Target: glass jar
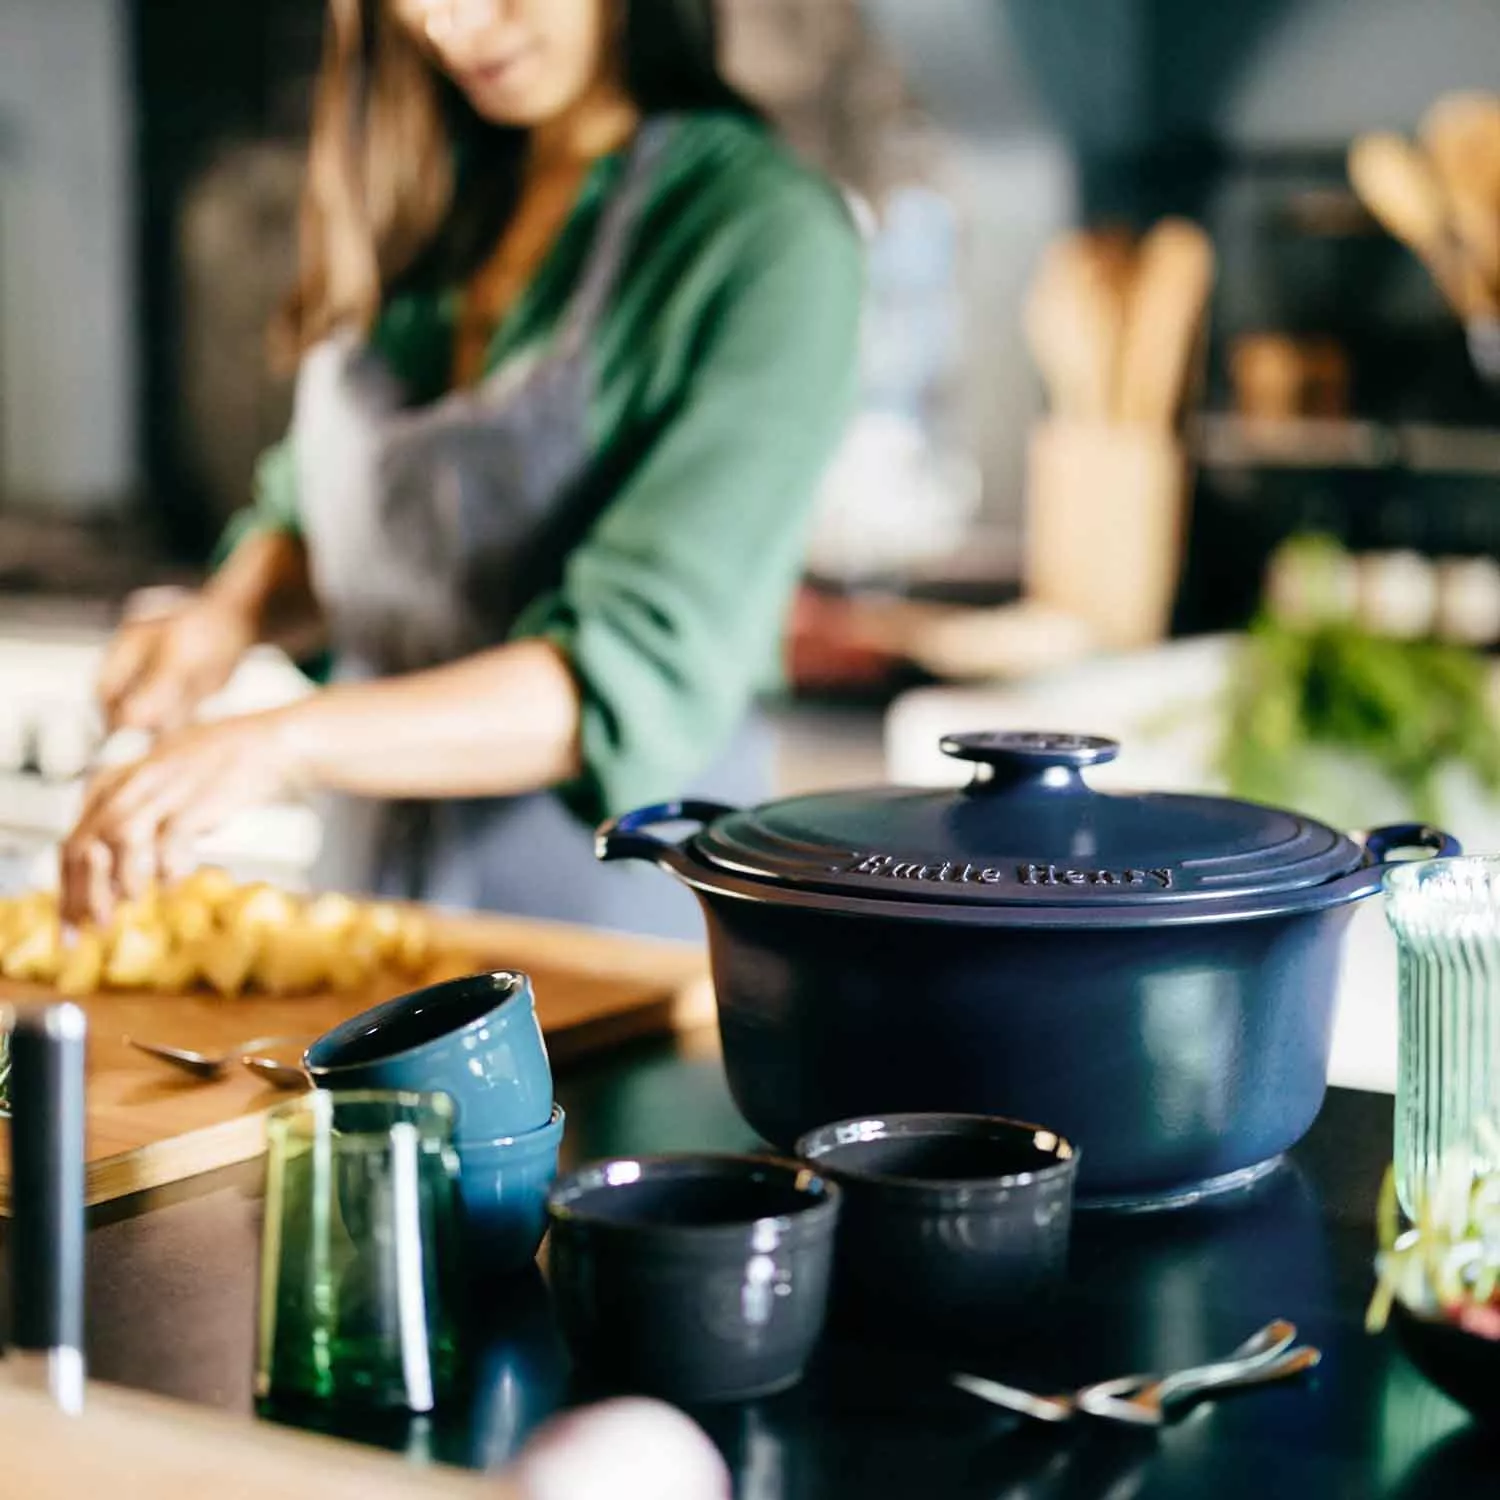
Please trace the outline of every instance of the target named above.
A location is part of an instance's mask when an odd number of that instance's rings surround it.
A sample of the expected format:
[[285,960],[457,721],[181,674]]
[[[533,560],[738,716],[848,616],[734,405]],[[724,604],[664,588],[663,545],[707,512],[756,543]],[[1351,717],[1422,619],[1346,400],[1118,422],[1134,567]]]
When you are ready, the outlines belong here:
[[1387,918],[1397,940],[1399,959],[1399,1026],[1395,1137],[1395,1179],[1402,1208],[1413,1219],[1440,1180],[1465,1184],[1500,1167],[1500,858],[1467,857],[1400,864],[1386,874]]

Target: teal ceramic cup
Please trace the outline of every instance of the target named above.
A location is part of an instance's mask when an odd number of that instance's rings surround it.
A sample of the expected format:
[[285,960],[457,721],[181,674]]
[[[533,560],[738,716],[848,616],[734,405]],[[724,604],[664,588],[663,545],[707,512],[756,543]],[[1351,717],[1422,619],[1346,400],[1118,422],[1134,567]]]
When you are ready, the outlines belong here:
[[387,1090],[446,1093],[457,1110],[456,1142],[496,1142],[546,1128],[553,1113],[552,1075],[528,977],[515,971],[496,971],[446,981],[377,1005],[324,1034],[307,1049],[302,1062],[316,1087],[329,1090]]
[[565,1112],[555,1104],[548,1125],[521,1135],[488,1142],[466,1142],[459,1145],[460,1171],[459,1187],[466,1258],[470,1278],[480,1285],[492,1277],[510,1275],[532,1265],[547,1228],[547,1196],[557,1172],[558,1155],[565,1128]]

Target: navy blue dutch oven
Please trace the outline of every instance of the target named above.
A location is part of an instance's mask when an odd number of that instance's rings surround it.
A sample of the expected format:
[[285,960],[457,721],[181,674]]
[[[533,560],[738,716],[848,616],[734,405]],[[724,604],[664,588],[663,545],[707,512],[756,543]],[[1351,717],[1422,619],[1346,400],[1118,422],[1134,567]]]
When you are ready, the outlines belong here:
[[[991,1114],[1040,1121],[1081,1146],[1080,1200],[1088,1203],[1174,1201],[1252,1181],[1306,1133],[1324,1099],[1341,941],[1356,902],[1379,891],[1384,864],[1410,853],[1457,854],[1451,836],[1417,824],[1380,828],[1360,840],[1293,813],[1220,796],[1095,792],[1081,772],[1120,753],[1114,741],[1070,734],[996,733],[948,736],[943,751],[977,766],[964,790],[882,788],[780,799],[749,811],[692,801],[641,809],[600,827],[599,858],[655,862],[695,891],[706,916],[726,1071],[737,1106],[752,1127],[782,1150],[817,1125],[868,1113],[931,1111]],[[649,831],[676,822],[702,825],[679,843]]]

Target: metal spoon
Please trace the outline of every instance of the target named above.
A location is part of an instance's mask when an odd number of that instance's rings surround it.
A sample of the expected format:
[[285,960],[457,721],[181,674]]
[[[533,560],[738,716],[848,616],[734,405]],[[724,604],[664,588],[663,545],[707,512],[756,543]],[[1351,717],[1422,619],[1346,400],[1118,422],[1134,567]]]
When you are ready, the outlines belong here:
[[244,1067],[278,1089],[301,1092],[311,1087],[311,1080],[305,1071],[298,1065],[283,1063],[272,1057],[247,1053],[238,1059]]
[[1301,1346],[1247,1371],[1245,1364],[1229,1362],[1171,1376],[1138,1389],[1132,1386],[1133,1377],[1105,1382],[1078,1395],[1078,1408],[1093,1416],[1153,1428],[1165,1424],[1170,1406],[1183,1404],[1213,1392],[1256,1386],[1298,1376],[1316,1367],[1321,1361],[1321,1351],[1311,1346]]
[[140,1041],[126,1036],[125,1041],[137,1050],[176,1067],[201,1080],[210,1081],[219,1078],[236,1058],[236,1054],[214,1057],[193,1050],[169,1047]]
[[299,1068],[292,1069],[263,1055],[267,1049],[280,1045],[301,1045],[304,1039],[292,1037],[263,1037],[250,1040],[220,1056],[214,1056],[188,1049],[164,1046],[126,1037],[126,1042],[137,1050],[176,1067],[203,1081],[219,1079],[231,1065],[242,1062],[256,1072],[272,1078],[271,1067],[298,1075],[296,1083],[282,1083],[277,1086],[302,1088],[306,1086],[306,1078]]
[[[1082,1409],[1082,1399],[1108,1389],[1111,1399],[1121,1406],[1127,1393],[1166,1384],[1162,1377],[1152,1374],[1132,1375],[1084,1387],[1075,1392],[1056,1395],[1039,1395],[981,1377],[961,1373],[951,1376],[952,1383],[983,1400],[1037,1420],[1053,1423],[1069,1421]],[[1196,1376],[1209,1371],[1216,1377],[1231,1366],[1236,1375],[1248,1375],[1277,1360],[1295,1342],[1296,1326],[1284,1320],[1276,1320],[1259,1330],[1222,1361],[1186,1368],[1166,1378],[1182,1391],[1191,1386]]]

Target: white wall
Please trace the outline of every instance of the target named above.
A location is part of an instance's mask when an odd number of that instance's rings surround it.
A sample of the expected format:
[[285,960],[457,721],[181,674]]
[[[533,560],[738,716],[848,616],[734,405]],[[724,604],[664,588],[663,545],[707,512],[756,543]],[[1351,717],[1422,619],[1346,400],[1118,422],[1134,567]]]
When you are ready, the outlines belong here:
[[134,435],[136,396],[131,206],[133,142],[124,0],[0,0],[0,498],[77,509],[117,508],[132,490],[137,474]]

